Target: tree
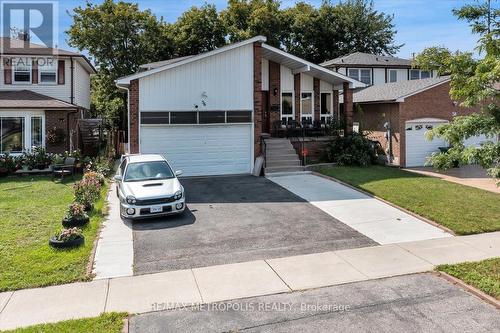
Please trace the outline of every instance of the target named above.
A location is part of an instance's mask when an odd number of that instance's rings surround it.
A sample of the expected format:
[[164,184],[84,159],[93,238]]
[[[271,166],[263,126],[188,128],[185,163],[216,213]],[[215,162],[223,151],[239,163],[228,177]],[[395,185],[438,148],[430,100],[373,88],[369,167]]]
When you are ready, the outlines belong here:
[[[173,44],[169,32],[168,25],[154,16],[149,10],[140,11],[138,5],[121,1],[106,0],[101,4],[95,5],[88,1],[85,6],[74,8],[73,23],[67,32],[69,37],[68,44],[82,51],[86,50],[99,71],[99,75],[94,81],[93,90],[92,105],[98,109],[93,111],[98,114],[102,112],[114,120],[119,119],[122,126],[126,129],[126,100],[124,94],[119,94],[114,84],[115,79],[136,72],[141,64],[170,58],[173,53]],[[122,102],[118,103],[117,96],[121,96]]]
[[430,163],[440,169],[447,169],[453,167],[453,162],[458,160],[462,164],[476,162],[488,170],[489,174],[495,178],[500,178],[500,143],[492,140],[478,147],[465,147],[463,143],[465,139],[482,134],[492,137],[499,137],[500,130],[500,35],[498,10],[491,8],[488,2],[474,5],[468,5],[458,10],[454,10],[454,14],[460,19],[468,21],[472,28],[473,32],[480,34],[478,50],[484,57],[476,60],[471,52],[450,52],[442,48],[432,48],[424,50],[416,59],[415,64],[425,69],[431,69],[437,66],[443,66],[439,71],[451,74],[450,95],[452,99],[461,102],[461,106],[481,108],[481,112],[467,116],[455,117],[451,123],[437,127],[428,133],[428,138],[431,139],[435,136],[441,137],[450,143],[452,147],[448,152],[431,155]]
[[177,56],[193,55],[205,52],[210,51],[225,44],[226,29],[218,14],[214,5],[205,4],[201,7],[192,7],[181,15],[172,28],[173,32],[173,39],[175,46]]
[[325,0],[318,9],[300,1],[295,7],[285,11],[290,32],[286,37],[283,44],[288,51],[316,63],[320,63],[353,52],[362,52],[393,55],[403,46],[393,44],[396,31],[392,22],[393,16],[380,13],[374,9],[373,2],[365,0],[350,0],[334,5],[329,0]]
[[229,0],[227,8],[220,13],[220,17],[227,29],[229,41],[234,42],[240,41],[258,35],[263,35],[267,37],[267,43],[276,47],[280,47],[281,42],[285,29],[282,12],[280,9],[280,2],[275,0]]

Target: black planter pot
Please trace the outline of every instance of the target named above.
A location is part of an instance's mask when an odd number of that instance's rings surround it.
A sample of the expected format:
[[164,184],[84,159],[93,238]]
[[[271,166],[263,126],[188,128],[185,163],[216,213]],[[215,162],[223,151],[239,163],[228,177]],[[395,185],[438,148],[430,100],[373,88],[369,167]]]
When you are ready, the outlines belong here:
[[55,238],[55,236],[53,236],[49,239],[49,243],[52,247],[57,248],[69,248],[76,247],[80,246],[84,244],[84,236],[79,237],[69,241],[63,242],[65,241],[60,241]]
[[62,225],[67,228],[76,227],[80,227],[86,225],[89,221],[89,217],[87,216],[80,218],[68,218],[66,217],[62,219]]

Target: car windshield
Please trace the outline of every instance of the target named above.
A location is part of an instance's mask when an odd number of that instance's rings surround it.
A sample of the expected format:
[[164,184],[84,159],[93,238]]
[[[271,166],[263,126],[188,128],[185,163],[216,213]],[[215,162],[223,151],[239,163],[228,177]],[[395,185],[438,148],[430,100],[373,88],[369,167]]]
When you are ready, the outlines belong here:
[[143,162],[131,163],[128,165],[124,179],[127,182],[138,181],[157,180],[174,178],[174,175],[171,169],[167,163],[163,161],[151,161],[149,162]]

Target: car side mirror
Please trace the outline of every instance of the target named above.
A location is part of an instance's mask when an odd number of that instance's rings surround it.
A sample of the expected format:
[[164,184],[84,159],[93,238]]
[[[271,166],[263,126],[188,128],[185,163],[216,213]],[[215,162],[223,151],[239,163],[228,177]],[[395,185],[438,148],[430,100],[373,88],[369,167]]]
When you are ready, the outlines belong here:
[[175,173],[176,176],[180,176],[184,173],[183,172],[182,170],[179,170],[175,171]]
[[114,180],[118,182],[122,181],[122,176],[120,175],[115,175],[114,178]]

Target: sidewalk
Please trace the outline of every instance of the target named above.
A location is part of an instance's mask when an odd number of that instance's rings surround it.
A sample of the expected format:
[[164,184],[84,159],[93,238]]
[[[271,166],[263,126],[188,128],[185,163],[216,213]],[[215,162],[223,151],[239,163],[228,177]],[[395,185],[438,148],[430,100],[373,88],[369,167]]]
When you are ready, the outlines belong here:
[[190,305],[287,292],[414,273],[429,271],[439,264],[480,260],[500,256],[500,231],[489,234],[444,238],[371,247],[240,263],[145,275],[96,280],[88,282],[0,293],[0,329],[11,329],[41,323],[96,316],[103,312],[124,311],[131,313],[142,313]]

